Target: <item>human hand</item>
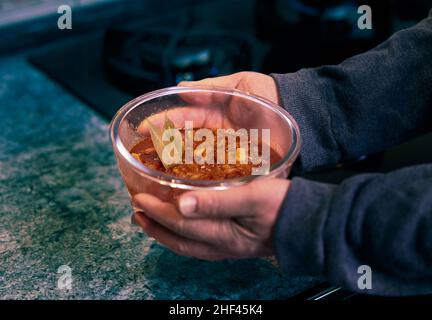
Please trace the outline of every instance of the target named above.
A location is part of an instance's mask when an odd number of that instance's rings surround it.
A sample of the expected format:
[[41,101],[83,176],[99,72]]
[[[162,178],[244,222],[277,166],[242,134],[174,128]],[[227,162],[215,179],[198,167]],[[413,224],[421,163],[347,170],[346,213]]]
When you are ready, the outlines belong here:
[[272,236],[279,209],[290,184],[290,180],[280,179],[258,179],[248,184],[227,190],[191,191],[182,194],[176,204],[165,202],[149,194],[138,194],[133,197],[134,206],[143,212],[135,212],[132,218],[148,235],[178,254],[195,257],[206,260],[217,260],[231,258],[249,258],[273,255]]
[[[186,120],[193,121],[196,127],[215,127],[223,125],[226,127],[235,127],[236,119],[247,117],[248,113],[247,102],[243,99],[233,98],[227,95],[213,94],[195,93],[191,95],[187,94],[180,94],[185,101],[194,105],[208,105],[200,108],[192,107],[187,107],[175,108],[169,111],[169,116],[176,126],[183,127]],[[272,77],[261,73],[245,71],[225,76],[204,79],[199,81],[182,81],[178,86],[189,87],[203,86],[214,87],[223,87],[231,89],[235,89],[265,98],[278,105],[279,101],[277,87]],[[153,115],[149,118],[153,123],[160,127],[163,123],[165,119],[165,113],[159,113]],[[252,118],[249,123],[257,122],[256,127],[260,127],[260,123],[266,115],[263,110],[261,117],[257,117],[255,112],[250,113]],[[146,122],[144,120],[137,130],[142,134],[146,134],[148,130]],[[217,107],[213,103],[224,103],[225,105]],[[230,98],[232,102],[222,101],[219,100]]]
[[[281,203],[288,189],[290,181],[281,179],[257,179],[249,184],[223,191],[193,191],[182,194],[176,204],[165,202],[149,194],[138,194],[133,197],[134,207],[143,211],[134,213],[133,219],[150,236],[177,253],[207,260],[215,260],[229,258],[249,258],[273,255],[272,237],[273,229]],[[186,119],[193,118],[201,127],[208,123],[234,121],[240,117],[244,119],[248,112],[245,102],[233,99],[227,104],[229,112],[223,112],[211,103],[220,103],[218,95],[200,95],[198,99],[196,95],[184,96],[184,100],[192,104],[208,104],[210,109],[201,112],[196,109],[192,112],[188,107],[170,110],[170,116],[175,124],[180,124]],[[192,82],[181,82],[179,86],[215,86],[236,89],[266,98],[274,103],[278,103],[278,94],[274,80],[269,76],[253,72],[241,72],[235,74]],[[158,114],[151,120],[162,121],[162,115]],[[255,121],[261,121],[266,117],[264,112]],[[196,199],[195,210],[191,210],[193,203],[191,199]],[[274,139],[279,135],[271,134]],[[145,125],[140,130],[145,131]]]
[[179,83],[179,86],[200,86],[198,85],[215,86],[224,87],[232,89],[238,89],[238,90],[260,96],[267,99],[276,104],[279,104],[279,97],[275,81],[272,77],[261,73],[246,71],[213,78],[208,78],[198,81],[184,81]]

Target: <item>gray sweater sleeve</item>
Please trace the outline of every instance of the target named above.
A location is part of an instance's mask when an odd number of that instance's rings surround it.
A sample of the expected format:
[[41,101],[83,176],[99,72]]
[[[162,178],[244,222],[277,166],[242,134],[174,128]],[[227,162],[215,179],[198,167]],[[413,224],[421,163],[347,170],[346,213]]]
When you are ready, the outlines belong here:
[[294,168],[296,174],[318,167],[332,165],[343,161],[379,151],[400,143],[432,126],[432,10],[430,16],[412,28],[398,32],[385,42],[374,49],[351,58],[336,66],[326,66],[310,69],[303,69],[295,73],[287,74],[272,74],[278,87],[282,104],[293,116],[299,124],[303,143],[302,150]]
[[[356,291],[384,295],[432,294],[432,163],[403,169],[386,174],[365,174],[348,179],[338,186],[314,182],[301,178],[294,178],[281,208],[274,232],[274,245],[279,263],[286,274],[323,276],[332,283]],[[296,170],[300,172],[380,150],[401,142],[410,136],[422,132],[432,121],[432,16],[412,28],[399,32],[377,48],[348,60],[338,66],[329,66],[313,69],[306,69],[289,75],[273,75],[279,88],[283,105],[299,122],[304,144]],[[361,275],[358,268],[363,265],[370,266],[372,273],[372,290],[363,290],[357,285]]]

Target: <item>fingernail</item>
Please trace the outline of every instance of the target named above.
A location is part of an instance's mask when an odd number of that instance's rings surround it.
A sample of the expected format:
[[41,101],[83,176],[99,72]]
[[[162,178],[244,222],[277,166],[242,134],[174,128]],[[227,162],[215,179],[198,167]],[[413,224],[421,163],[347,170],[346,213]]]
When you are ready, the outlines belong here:
[[181,197],[179,203],[179,208],[182,214],[187,215],[194,213],[196,209],[197,205],[197,199],[194,197],[188,196],[184,196],[186,197]]
[[141,209],[137,201],[136,202],[136,198],[135,197],[131,199],[131,205],[134,211],[137,212],[142,210],[142,207]]

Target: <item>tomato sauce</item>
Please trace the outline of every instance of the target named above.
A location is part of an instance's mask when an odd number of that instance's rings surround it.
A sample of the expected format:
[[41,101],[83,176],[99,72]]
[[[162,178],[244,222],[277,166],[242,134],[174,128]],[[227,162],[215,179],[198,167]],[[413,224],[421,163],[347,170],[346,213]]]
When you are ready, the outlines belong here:
[[[217,164],[216,157],[215,158],[215,164],[211,164],[207,163],[203,164],[194,163],[190,164],[185,163],[172,165],[168,168],[164,167],[154,147],[150,136],[147,136],[137,143],[130,151],[133,156],[147,167],[157,170],[169,175],[184,179],[203,180],[223,180],[237,178],[250,175],[252,174],[252,168],[260,165],[253,165],[248,156],[248,163],[240,163],[239,152],[236,153],[236,163]],[[282,158],[270,147],[270,163],[272,164],[280,160]],[[225,143],[225,159],[228,160],[228,143]],[[193,146],[194,150],[203,141],[194,141]],[[216,155],[217,146],[217,142],[215,138],[214,151]],[[261,150],[262,145],[259,142],[258,147]],[[239,148],[239,141],[237,140],[237,148]],[[212,130],[216,133],[216,129]],[[184,159],[184,151],[183,153],[183,161]]]

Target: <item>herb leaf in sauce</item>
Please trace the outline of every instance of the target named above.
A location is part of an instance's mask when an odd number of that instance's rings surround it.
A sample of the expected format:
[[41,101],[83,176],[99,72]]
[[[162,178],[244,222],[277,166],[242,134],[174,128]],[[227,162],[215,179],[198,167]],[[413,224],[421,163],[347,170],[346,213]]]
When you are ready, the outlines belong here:
[[171,132],[171,137],[172,137],[171,141],[164,141],[162,139],[164,131],[169,130],[177,130],[174,124],[168,117],[166,111],[165,118],[163,128],[161,129],[157,127],[148,119],[146,119],[148,126],[153,145],[157,153],[160,160],[165,168],[167,169],[175,163],[170,164],[165,161],[164,160],[163,154],[165,146],[170,143],[174,143],[174,148],[178,155],[180,155],[180,160],[182,153],[182,140],[177,139],[173,138],[174,136],[174,132]]

